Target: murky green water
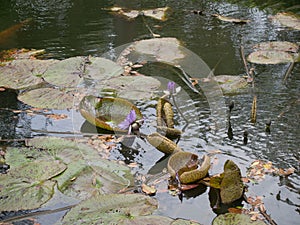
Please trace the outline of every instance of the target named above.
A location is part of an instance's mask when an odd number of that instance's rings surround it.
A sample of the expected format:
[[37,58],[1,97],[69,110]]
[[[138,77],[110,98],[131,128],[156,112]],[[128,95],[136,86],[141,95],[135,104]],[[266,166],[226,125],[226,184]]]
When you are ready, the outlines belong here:
[[[279,26],[270,20],[270,16],[278,11],[287,9],[299,14],[300,8],[296,1],[243,1],[236,4],[223,1],[126,1],[98,1],[94,0],[54,1],[12,1],[2,0],[0,7],[0,31],[29,18],[33,20],[8,38],[0,41],[0,49],[21,48],[46,49],[46,57],[60,59],[80,55],[88,55],[101,56],[119,46],[133,41],[151,37],[146,24],[156,33],[164,37],[175,37],[182,41],[186,47],[201,57],[216,74],[232,74],[237,75],[246,74],[240,54],[240,45],[244,46],[246,55],[251,51],[250,46],[258,42],[274,40],[300,42],[300,32]],[[193,119],[179,143],[182,148],[188,151],[199,153],[214,149],[220,149],[224,154],[218,157],[220,166],[228,159],[232,159],[241,166],[242,174],[254,159],[263,159],[272,161],[276,166],[284,168],[292,167],[296,168],[296,173],[286,178],[267,176],[266,180],[258,185],[251,185],[249,194],[264,196],[264,202],[269,214],[279,224],[297,224],[299,220],[300,203],[299,142],[300,132],[299,127],[300,94],[300,65],[296,64],[288,80],[283,83],[283,77],[289,65],[264,66],[254,65],[256,73],[254,91],[225,97],[226,103],[232,100],[236,103],[231,116],[233,139],[228,138],[226,132],[214,134],[210,129],[209,108],[205,98],[185,89],[191,98],[178,97],[178,103],[189,117]],[[17,114],[4,110],[0,110],[0,132],[2,139],[24,138],[42,135],[46,132],[79,130],[83,120],[79,116],[73,121],[53,121],[42,116],[31,117],[24,113]],[[199,189],[197,193],[187,193],[182,203],[176,198],[164,192],[156,195],[160,203],[159,214],[196,220],[204,224],[210,224],[215,215],[210,207],[207,193],[208,189]],[[144,174],[148,172],[155,173],[165,166],[165,161],[155,164],[163,155],[143,142],[138,142],[132,147],[136,149],[124,153],[121,147],[113,151],[111,158],[124,160],[128,162],[137,162],[142,166],[135,171]],[[172,10],[169,20],[163,22],[141,18],[131,21],[112,15],[100,9],[114,5],[141,8],[169,6]],[[155,118],[154,102],[137,103],[147,118],[144,130],[148,129]],[[24,107],[9,93],[1,93],[0,108],[20,109]],[[252,22],[242,26],[220,21],[210,15],[214,13],[251,20]],[[154,67],[143,70],[148,76],[165,76],[184,85],[172,72],[168,73]],[[257,124],[250,123],[249,117],[254,93],[258,97]],[[265,121],[272,119],[271,134],[265,132]],[[243,145],[243,133],[246,129],[250,133],[247,145]],[[178,128],[185,126],[183,119],[178,117]],[[203,10],[204,15],[193,14],[193,10]],[[73,112],[64,112],[71,117]]]

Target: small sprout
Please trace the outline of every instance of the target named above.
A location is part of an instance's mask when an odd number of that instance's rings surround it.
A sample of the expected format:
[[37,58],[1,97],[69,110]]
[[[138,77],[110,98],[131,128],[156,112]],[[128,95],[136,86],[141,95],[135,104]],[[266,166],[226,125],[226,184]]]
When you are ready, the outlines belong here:
[[248,132],[246,129],[243,134],[243,142],[245,146],[248,142]]
[[231,101],[229,104],[229,111],[231,112],[234,107],[234,101]]
[[269,119],[268,119],[265,124],[266,124],[265,131],[268,133],[270,133],[271,120]]

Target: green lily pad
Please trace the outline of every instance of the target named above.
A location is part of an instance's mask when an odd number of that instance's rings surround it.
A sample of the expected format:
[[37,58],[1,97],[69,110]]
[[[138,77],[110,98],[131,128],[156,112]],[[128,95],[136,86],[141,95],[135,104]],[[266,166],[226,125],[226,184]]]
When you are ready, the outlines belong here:
[[290,53],[282,51],[268,51],[260,50],[262,51],[258,51],[252,52],[249,56],[248,54],[247,60],[252,63],[261,64],[270,64],[289,63],[294,62],[294,58]]
[[197,155],[189,152],[185,152],[181,151],[174,154],[169,158],[168,165],[168,170],[171,176],[174,178],[176,177],[176,174],[178,174],[180,181],[180,182],[185,184],[195,182],[205,177],[207,174],[210,167],[210,158],[206,155],[203,156],[203,159],[201,159],[201,163],[199,162],[198,157]]
[[151,197],[139,194],[111,194],[109,195],[97,195],[87,200],[83,201],[68,212],[59,224],[86,224],[90,225],[97,224],[110,224],[127,225],[131,224],[148,225],[148,224],[155,225],[167,225],[176,224],[180,225],[191,224],[199,224],[182,219],[174,220],[170,218],[151,214],[157,209],[158,205],[157,201]]
[[90,123],[100,128],[112,131],[125,132],[125,130],[118,128],[118,124],[124,121],[127,116],[131,110],[134,110],[136,114],[136,119],[139,120],[143,118],[142,114],[137,107],[130,102],[124,99],[118,98],[99,98],[92,96],[85,96],[80,103],[79,107],[81,115]]
[[56,176],[61,173],[66,169],[66,165],[60,161],[52,160],[51,161],[47,160],[48,161],[39,161],[31,162],[27,163],[22,166],[13,168],[6,174],[0,175],[0,196],[1,202],[0,207],[0,211],[14,211],[21,210],[34,209],[39,207],[46,202],[52,197],[53,193],[53,189],[55,182],[50,179]]
[[25,59],[20,60],[14,60],[7,63],[0,67],[0,85],[8,88],[15,89],[23,89],[38,85],[44,82],[41,77],[47,69],[49,67],[57,62],[57,60],[43,60]]
[[239,224],[248,225],[265,225],[267,224],[262,221],[258,220],[256,221],[252,221],[249,215],[232,213],[225,213],[227,214],[222,214],[213,219],[212,225],[241,225]]
[[220,194],[222,203],[227,204],[235,201],[236,200],[241,198],[244,192],[244,188],[243,183],[241,179],[241,173],[239,168],[233,161],[229,160],[227,160],[224,165],[224,169],[223,178],[221,182],[220,189]]
[[247,87],[248,85],[247,79],[241,76],[231,75],[218,75],[214,77],[214,80],[217,81],[224,94],[233,94],[238,93],[243,89]]
[[86,145],[78,143],[74,141],[53,137],[42,137],[28,140],[26,143],[29,148],[9,148],[6,154],[6,163],[13,167],[18,167],[28,163],[29,162],[34,162],[38,160],[50,160],[48,161],[58,160],[67,165],[67,169],[63,173],[50,180],[56,180],[60,191],[68,196],[80,199],[86,199],[95,194],[101,194],[114,193],[133,184],[133,178],[129,167],[112,162],[101,158],[96,150]]
[[54,88],[42,88],[38,89],[34,89],[23,93],[18,96],[18,99],[26,104],[30,105],[30,106],[39,108],[56,109],[65,109],[72,108],[74,105],[76,99],[74,96],[74,94],[76,90],[70,90],[72,89],[66,90],[62,90]]
[[138,76],[125,76],[117,77],[110,79],[105,82],[105,88],[110,88],[117,91],[117,97],[135,101],[136,100],[142,100],[149,99],[154,95],[154,91],[158,90],[161,84],[158,80],[152,77],[140,75]]
[[299,15],[294,14],[289,12],[280,12],[282,13],[277,13],[274,17],[274,19],[278,21],[284,26],[286,26],[295,29],[300,30],[300,19]]
[[283,51],[296,53],[299,51],[299,47],[298,44],[286,41],[272,41],[268,42],[262,42],[257,44],[252,47],[257,50],[272,51]]

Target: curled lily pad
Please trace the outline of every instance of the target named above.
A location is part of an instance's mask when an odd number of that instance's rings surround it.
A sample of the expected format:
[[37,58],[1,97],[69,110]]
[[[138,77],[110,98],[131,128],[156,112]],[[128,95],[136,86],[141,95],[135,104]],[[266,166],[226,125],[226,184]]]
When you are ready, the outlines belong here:
[[157,125],[159,126],[163,126],[165,125],[170,128],[174,128],[174,118],[173,120],[174,114],[171,103],[167,100],[163,98],[160,98],[158,101],[156,109],[157,115]]
[[172,155],[171,156],[168,162],[168,170],[170,174],[173,178],[175,178],[177,173],[181,183],[185,184],[186,183],[191,183],[199,180],[205,177],[207,174],[210,167],[210,160],[209,156],[205,155],[203,155],[203,159],[199,160],[197,155],[189,152],[185,152],[181,151],[176,153]]
[[124,121],[131,110],[134,110],[136,115],[136,120],[139,120],[143,118],[142,114],[137,107],[130,102],[124,99],[118,98],[108,98],[110,97],[100,98],[90,95],[84,97],[80,103],[79,108],[81,114],[87,121],[96,126],[106,130],[123,132],[126,131],[121,129],[117,126]]
[[298,15],[288,12],[279,12],[281,13],[277,13],[274,17],[274,19],[278,21],[284,26],[290,27],[294,29],[300,30],[300,17]]
[[252,63],[261,64],[270,64],[289,63],[294,62],[294,58],[290,53],[282,51],[277,51],[271,50],[273,51],[266,51],[262,50],[260,51],[256,51],[251,53],[247,58],[248,61]]
[[170,139],[174,139],[178,138],[182,135],[182,131],[175,128],[170,128],[163,126],[157,126],[157,132],[165,136]]
[[155,147],[160,151],[166,154],[171,154],[178,151],[182,151],[174,142],[158,133],[153,133],[147,136],[147,140],[151,145]]

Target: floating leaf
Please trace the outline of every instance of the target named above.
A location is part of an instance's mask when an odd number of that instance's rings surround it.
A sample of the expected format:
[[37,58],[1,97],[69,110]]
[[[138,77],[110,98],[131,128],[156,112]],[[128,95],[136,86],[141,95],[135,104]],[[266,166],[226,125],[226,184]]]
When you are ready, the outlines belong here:
[[139,76],[124,76],[112,78],[106,81],[105,84],[105,88],[109,88],[115,90],[116,90],[117,97],[135,101],[136,100],[141,100],[150,99],[153,95],[154,91],[158,90],[161,84],[158,80],[152,77],[141,75]]
[[48,67],[49,67],[57,62],[57,60],[40,60],[24,59],[19,60],[14,60],[7,63],[0,67],[0,85],[8,88],[17,89],[23,89],[41,84],[43,81],[41,77]]
[[73,57],[58,62],[50,67],[48,69],[43,76],[44,79],[48,82],[55,85],[62,87],[75,87],[79,84],[82,79],[84,71],[84,64],[85,62],[83,57]]
[[204,155],[202,159],[198,161],[198,156],[195,154],[189,152],[185,152],[181,151],[174,154],[170,156],[168,163],[168,170],[171,176],[175,179],[177,173],[178,175],[181,183],[185,184],[187,183],[191,183],[199,180],[205,177],[207,174],[210,167],[210,158],[206,155]]
[[158,133],[153,133],[147,136],[147,140],[151,145],[155,147],[160,151],[166,154],[171,154],[178,151],[182,151],[174,142]]
[[229,17],[223,16],[218,14],[214,14],[212,15],[218,18],[218,19],[222,21],[236,23],[240,24],[244,24],[252,21],[248,20],[242,19],[240,19]]
[[135,219],[141,216],[146,216],[151,214],[157,207],[157,202],[153,199],[149,197],[143,195],[135,194],[113,194],[109,195],[99,195],[84,201],[70,210],[63,218],[62,224],[76,224],[79,220],[81,224],[97,224],[101,223],[106,224],[125,224],[134,223]]
[[182,131],[175,128],[170,128],[163,126],[157,126],[157,132],[170,139],[174,139],[178,138],[182,135]]
[[129,54],[133,54],[136,59],[140,54],[144,59],[146,55],[149,60],[172,64],[177,66],[179,60],[183,59],[186,55],[182,50],[182,46],[179,40],[175,38],[167,37],[165,38],[156,38],[138,41],[137,41],[130,45],[122,52],[120,56],[117,60],[117,63],[121,65],[125,65],[129,63],[127,58],[134,57]]
[[66,109],[71,108],[74,106],[75,100],[74,94],[76,90],[63,90],[52,88],[42,88],[38,89],[35,89],[25,92],[18,96],[18,99],[26,104],[30,105],[30,106],[39,108],[56,109]]
[[157,119],[157,125],[160,126],[164,126],[164,124],[169,128],[174,128],[174,118],[173,120],[174,114],[171,103],[167,100],[163,98],[160,98],[158,101],[156,109]]
[[300,30],[300,17],[298,15],[288,12],[280,12],[282,13],[277,13],[274,17],[274,19],[278,21],[284,26],[286,26],[295,29]]
[[224,165],[224,170],[223,177],[221,183],[220,190],[220,194],[222,203],[226,204],[231,203],[241,198],[243,194],[244,190],[243,181],[242,183],[241,177],[241,173],[239,168],[233,161],[229,160],[227,160]]
[[52,161],[46,160],[48,161],[41,161],[29,162],[19,167],[15,167],[11,169],[8,173],[0,176],[0,196],[1,202],[0,207],[0,211],[16,211],[21,210],[34,209],[39,207],[46,202],[52,197],[53,193],[53,188],[56,182],[48,180],[55,176],[61,173],[66,169],[66,165],[59,161],[52,160]]
[[290,42],[284,41],[271,41],[269,42],[262,42],[255,45],[252,47],[256,50],[271,51],[281,51],[297,53],[299,51],[299,47],[298,44]]
[[[86,145],[62,138],[50,137],[42,137],[28,140],[25,142],[29,148],[9,148],[6,154],[6,162],[13,168],[19,168],[32,162],[39,160],[54,162],[52,160],[58,160],[64,164],[62,165],[67,165],[67,169],[59,175],[51,179],[57,181],[58,189],[66,195],[79,199],[86,199],[95,194],[105,194],[117,192],[129,186],[133,183],[133,178],[129,167],[113,162],[101,158],[96,150]],[[39,172],[43,173],[44,169]],[[21,179],[23,175],[19,178]]]
[[151,187],[143,183],[142,186],[142,190],[145,194],[150,195],[154,195],[155,194],[157,190],[153,187]]
[[114,131],[124,132],[126,130],[122,130],[117,126],[122,122],[123,122],[131,110],[134,110],[136,114],[136,119],[139,120],[143,118],[141,113],[137,107],[128,101],[124,99],[118,98],[99,98],[92,96],[87,96],[82,99],[79,107],[81,115],[90,123],[96,126],[107,130]]
[[249,56],[248,54],[247,60],[252,63],[261,64],[273,64],[286,63],[290,63],[294,61],[294,58],[290,53],[281,51],[268,51],[260,50],[262,51],[258,51],[252,52]]
[[124,16],[128,19],[133,19],[139,16],[140,15],[142,15],[153,18],[158,20],[165,21],[167,18],[166,14],[169,9],[168,7],[159,8],[143,10],[137,10],[129,9],[118,7],[112,7],[107,9],[105,9],[113,13]]
[[252,221],[250,215],[231,213],[227,213],[225,214],[221,214],[215,218],[214,219],[212,223],[212,225],[237,225],[241,224],[246,225],[265,225],[267,224],[262,221],[258,220],[256,221]]

